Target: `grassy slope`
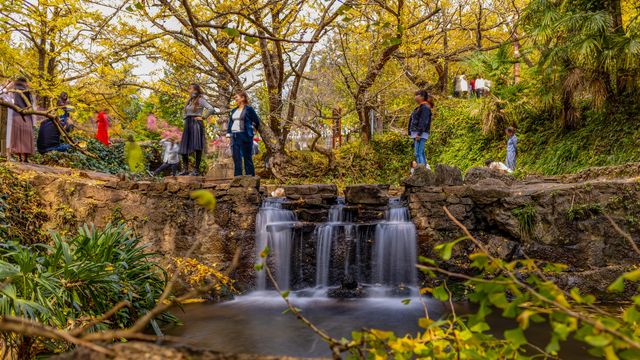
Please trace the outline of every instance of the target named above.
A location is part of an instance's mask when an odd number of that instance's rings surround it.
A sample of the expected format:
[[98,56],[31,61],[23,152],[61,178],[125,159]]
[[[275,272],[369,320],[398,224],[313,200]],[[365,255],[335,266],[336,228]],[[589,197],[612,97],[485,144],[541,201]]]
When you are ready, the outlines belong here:
[[[518,173],[523,174],[540,174],[551,175],[575,172],[589,167],[621,164],[640,161],[640,115],[633,107],[626,107],[623,112],[619,110],[609,115],[588,112],[584,114],[585,124],[582,128],[572,131],[560,130],[555,120],[536,114],[531,110],[521,111],[517,121],[519,144]],[[320,155],[307,152],[297,152],[295,163],[301,178],[290,179],[292,183],[311,182],[337,183],[341,186],[358,183],[387,183],[396,184],[409,173],[409,164],[413,157],[412,142],[402,130],[376,136],[370,144],[364,145],[355,140],[340,148],[336,153],[337,169],[329,174],[321,174],[326,162]],[[480,101],[472,100],[448,99],[438,103],[430,138],[427,143],[427,159],[431,165],[442,163],[456,166],[465,171],[472,166],[482,166],[486,158],[504,161],[506,153],[506,137],[485,135],[482,131],[482,105]]]
[[[559,129],[555,121],[533,114],[518,120],[519,155],[518,159],[519,171],[526,173],[537,173],[549,175],[575,172],[588,167],[612,165],[640,161],[640,115],[633,109],[628,108],[618,113],[606,114],[591,112],[584,113],[585,124],[582,128],[572,131],[564,131]],[[504,161],[506,153],[506,138],[493,139],[482,134],[481,125],[480,104],[474,101],[452,100],[443,104],[434,123],[433,136],[428,146],[428,154],[431,163],[444,163],[458,166],[464,170],[472,166],[481,165],[486,158]]]

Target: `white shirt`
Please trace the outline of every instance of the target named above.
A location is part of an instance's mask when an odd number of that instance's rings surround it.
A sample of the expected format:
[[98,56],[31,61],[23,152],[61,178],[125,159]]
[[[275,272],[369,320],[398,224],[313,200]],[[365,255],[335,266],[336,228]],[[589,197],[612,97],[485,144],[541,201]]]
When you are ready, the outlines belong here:
[[475,89],[483,89],[485,85],[484,84],[484,79],[480,78],[477,78],[475,82]]
[[241,109],[237,109],[233,114],[232,117],[233,123],[232,121],[231,131],[234,132],[241,132],[240,122],[241,120],[241,115],[242,111]]
[[164,148],[163,155],[163,163],[175,164],[179,163],[179,145],[176,143],[171,143],[170,141],[163,139],[161,142]]
[[468,84],[467,80],[463,77],[462,76],[460,83],[460,91],[464,92],[468,91]]

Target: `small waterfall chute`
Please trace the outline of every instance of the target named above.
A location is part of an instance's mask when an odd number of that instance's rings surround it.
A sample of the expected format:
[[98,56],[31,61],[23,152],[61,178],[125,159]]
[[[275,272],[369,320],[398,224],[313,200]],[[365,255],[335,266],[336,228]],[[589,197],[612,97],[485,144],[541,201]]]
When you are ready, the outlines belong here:
[[[264,201],[258,213],[256,220],[256,248],[257,254],[256,259],[260,259],[260,253],[268,245],[270,249],[270,254],[267,259],[267,263],[272,269],[278,286],[283,290],[290,288],[291,263],[291,256],[293,237],[293,227],[297,222],[296,216],[292,211],[282,208],[283,199],[277,198],[269,198]],[[259,290],[267,290],[266,272],[262,270],[257,273],[256,288]]]

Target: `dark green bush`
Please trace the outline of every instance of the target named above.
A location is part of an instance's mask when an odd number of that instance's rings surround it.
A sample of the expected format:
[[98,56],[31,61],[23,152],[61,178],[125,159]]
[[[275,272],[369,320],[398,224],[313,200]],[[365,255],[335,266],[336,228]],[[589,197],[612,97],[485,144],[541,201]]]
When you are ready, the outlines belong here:
[[[51,326],[63,328],[76,327],[91,318],[97,317],[114,307],[117,303],[126,300],[132,305],[116,313],[107,325],[103,323],[96,328],[124,328],[131,325],[155,305],[166,284],[167,276],[156,261],[156,254],[149,252],[138,237],[134,235],[123,225],[108,225],[101,230],[85,224],[74,237],[66,237],[53,233],[50,245],[41,244],[26,246],[13,242],[0,245],[0,282],[4,284],[0,292],[0,314],[30,318]],[[22,347],[24,338],[4,335],[4,340],[15,347]],[[158,322],[167,322],[175,319],[168,314],[164,314],[152,322],[153,328],[159,331]],[[41,343],[39,347],[45,347],[50,351],[57,351],[60,344]]]

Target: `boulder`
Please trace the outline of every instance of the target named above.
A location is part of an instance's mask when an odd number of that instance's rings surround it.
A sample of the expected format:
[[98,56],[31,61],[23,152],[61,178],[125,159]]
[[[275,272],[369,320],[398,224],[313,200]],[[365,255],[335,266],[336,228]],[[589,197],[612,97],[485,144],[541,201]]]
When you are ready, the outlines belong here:
[[401,183],[406,188],[414,187],[418,187],[433,186],[437,184],[436,174],[422,166],[418,166],[412,175],[402,180]]
[[510,186],[516,182],[516,179],[512,175],[500,172],[501,171],[494,170],[487,167],[473,167],[467,171],[464,177],[464,184],[476,184],[482,180],[489,179],[496,179]]
[[435,170],[436,180],[436,184],[440,186],[453,186],[462,185],[463,181],[461,170],[459,168],[447,165],[442,164],[438,164]]
[[233,178],[229,185],[231,187],[235,187],[254,188],[259,189],[260,185],[260,178],[256,176],[238,176]]
[[423,166],[420,166],[415,169],[414,174],[402,180],[402,184],[406,187],[446,186],[455,186],[462,185],[463,182],[461,170],[456,167],[442,164],[438,164],[435,169],[435,171],[432,171]]
[[359,185],[347,186],[345,190],[345,199],[347,203],[358,205],[387,205],[389,198],[388,193],[389,185],[381,184],[374,185]]

